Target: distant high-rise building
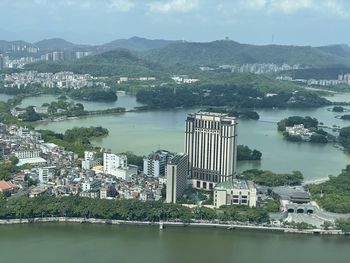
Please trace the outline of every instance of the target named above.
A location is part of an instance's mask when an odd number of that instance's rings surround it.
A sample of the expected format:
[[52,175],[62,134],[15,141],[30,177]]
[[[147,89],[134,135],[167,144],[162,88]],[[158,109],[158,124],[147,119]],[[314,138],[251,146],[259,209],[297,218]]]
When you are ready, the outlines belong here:
[[187,186],[188,170],[188,159],[186,153],[181,155],[177,155],[172,158],[167,165],[166,172],[167,179],[166,190],[166,203],[176,203],[176,199],[182,196],[184,191]]
[[0,70],[3,70],[5,67],[5,57],[4,59],[3,55],[0,54]]
[[143,159],[144,164],[143,165],[144,176],[155,177],[164,176],[165,174],[165,170],[167,162],[174,156],[169,151],[159,150],[157,151],[152,153]]
[[201,189],[210,190],[218,183],[228,181],[234,177],[236,168],[237,136],[236,119],[225,114],[202,112],[193,114],[189,114],[186,121],[185,142],[185,151],[188,156],[188,167],[190,176],[192,179],[193,187]]
[[57,61],[64,60],[64,52],[58,51],[56,51],[52,53],[52,59],[53,61]]
[[85,51],[79,51],[75,52],[75,56],[77,60],[78,59],[91,55],[91,52]]

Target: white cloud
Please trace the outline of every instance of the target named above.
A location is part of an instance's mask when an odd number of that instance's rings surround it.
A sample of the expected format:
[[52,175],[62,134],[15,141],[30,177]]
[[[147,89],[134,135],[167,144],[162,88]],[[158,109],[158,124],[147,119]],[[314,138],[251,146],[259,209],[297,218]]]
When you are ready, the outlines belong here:
[[110,7],[115,9],[119,11],[125,12],[130,11],[133,7],[134,9],[135,4],[133,0],[111,0],[111,2]]
[[248,0],[250,1],[244,0],[240,0],[240,4],[246,8],[261,9],[267,10],[269,12],[279,12],[287,14],[292,14],[300,11],[307,10],[315,11],[335,15],[343,18],[348,16],[348,13],[342,3],[342,0]]
[[178,13],[185,13],[190,11],[198,7],[200,1],[196,0],[169,0],[167,1],[153,1],[148,4],[149,8],[150,11],[156,13],[169,13],[173,12]]
[[322,0],[314,1],[316,0],[279,0],[281,1],[274,0],[270,0],[269,3],[268,3],[273,10],[280,11],[286,13],[292,13],[296,12],[300,10],[310,9],[314,9],[318,7],[321,4]]

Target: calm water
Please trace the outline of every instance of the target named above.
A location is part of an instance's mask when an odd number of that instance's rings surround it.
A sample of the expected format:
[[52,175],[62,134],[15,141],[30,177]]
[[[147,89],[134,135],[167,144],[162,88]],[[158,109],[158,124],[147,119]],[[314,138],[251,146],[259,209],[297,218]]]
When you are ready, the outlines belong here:
[[45,262],[56,263],[68,262],[85,263],[93,263],[97,262],[106,263],[135,263],[139,262],[150,263],[161,263],[198,262],[202,263],[213,262],[248,263],[254,262],[265,263],[293,263],[297,262],[324,263],[349,263],[349,251],[350,241],[349,237],[323,236],[296,235],[262,232],[235,231],[212,229],[184,228],[167,228],[161,231],[154,227],[119,226],[66,224],[38,224],[36,225],[22,225],[0,226],[0,242],[1,262],[12,263],[24,262],[29,263]]
[[[307,179],[323,178],[331,174],[338,174],[350,161],[350,156],[335,148],[330,144],[291,143],[284,140],[281,134],[276,131],[276,121],[291,115],[310,115],[318,118],[327,124],[350,125],[343,121],[334,118],[334,113],[330,112],[325,108],[310,111],[300,110],[260,110],[261,121],[239,120],[238,131],[238,143],[247,145],[263,152],[263,161],[253,162],[241,162],[237,165],[240,172],[250,168],[256,168],[269,169],[278,172],[290,172],[294,170],[301,170]],[[87,127],[99,125],[109,129],[109,136],[95,141],[95,143],[113,151],[117,153],[130,150],[138,154],[145,154],[160,148],[178,152],[182,152],[184,147],[184,122],[188,113],[196,110],[181,110],[138,112],[133,112],[116,115],[99,116],[59,122],[43,123],[37,126],[38,129],[49,129],[63,133],[66,129],[83,126]]]
[[6,102],[7,100],[12,98],[13,96],[12,95],[2,94],[0,92],[0,101],[2,101]]
[[[350,161],[350,156],[337,149],[331,144],[324,145],[303,143],[293,143],[285,141],[276,128],[276,122],[289,116],[295,115],[315,117],[326,125],[350,126],[350,121],[334,118],[339,114],[328,111],[326,107],[315,109],[296,109],[278,110],[266,109],[258,110],[261,117],[259,121],[247,120],[239,120],[238,131],[238,143],[247,145],[263,152],[263,161],[253,162],[239,162],[238,166],[239,172],[252,168],[270,169],[276,172],[290,172],[294,170],[299,170],[304,173],[305,178],[309,179],[324,178],[331,174],[337,175]],[[59,132],[75,127],[103,126],[109,129],[109,136],[95,141],[94,143],[111,150],[116,153],[130,151],[143,155],[160,148],[182,153],[184,146],[184,122],[188,113],[193,112],[199,109],[179,109],[179,110],[136,112],[104,116],[97,116],[60,122],[42,123],[36,127],[40,129],[49,129]],[[102,109],[120,106],[129,109],[140,105],[134,96],[118,93],[119,98],[117,102],[109,103],[83,102],[86,109]],[[28,98],[22,101],[22,106],[35,105],[41,105],[45,102],[56,100],[56,96],[42,96]],[[332,99],[336,101],[350,101],[350,94],[336,94]]]
[[[82,101],[72,100],[77,103],[82,103],[84,106],[85,110],[102,110],[110,108],[120,107],[124,107],[128,110],[138,106],[142,106],[143,104],[137,102],[135,97],[127,94],[118,92],[118,100],[114,102],[98,102]],[[38,106],[42,106],[42,104],[51,102],[56,101],[59,96],[53,95],[40,95],[42,96],[34,97],[30,97],[23,99],[19,107]],[[0,99],[1,101],[1,96]]]

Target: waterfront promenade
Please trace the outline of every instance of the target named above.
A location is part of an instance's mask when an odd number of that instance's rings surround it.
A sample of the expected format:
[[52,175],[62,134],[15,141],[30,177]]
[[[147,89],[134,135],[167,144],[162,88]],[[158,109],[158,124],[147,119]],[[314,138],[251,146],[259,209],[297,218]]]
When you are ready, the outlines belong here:
[[346,234],[339,230],[310,229],[304,229],[302,230],[291,228],[275,226],[259,225],[250,224],[246,223],[224,223],[202,222],[197,221],[185,223],[183,222],[163,221],[161,222],[139,221],[115,220],[105,219],[69,217],[39,217],[41,218],[17,219],[0,219],[0,225],[15,224],[45,223],[69,223],[92,224],[128,225],[151,226],[158,226],[161,230],[165,227],[193,227],[216,228],[224,228],[228,230],[241,229],[260,231],[277,232],[287,233],[310,234],[316,234],[339,235]]

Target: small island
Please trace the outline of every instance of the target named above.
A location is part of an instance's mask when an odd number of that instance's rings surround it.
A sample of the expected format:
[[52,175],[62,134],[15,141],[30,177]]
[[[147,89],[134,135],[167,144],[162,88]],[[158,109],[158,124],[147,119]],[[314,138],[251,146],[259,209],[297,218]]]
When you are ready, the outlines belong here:
[[328,133],[318,126],[319,124],[318,120],[309,116],[304,117],[296,116],[292,116],[277,122],[277,129],[282,132],[285,139],[292,142],[300,142],[323,143],[327,143],[336,139],[332,135]]
[[102,110],[85,111],[83,103],[76,103],[72,101],[68,100],[67,96],[60,96],[57,101],[54,101],[50,103],[44,103],[39,107],[33,106],[29,106],[25,108],[16,107],[11,110],[11,114],[16,117],[25,122],[33,122],[43,120],[57,121],[66,119],[67,118],[73,118],[90,115],[99,115],[125,112],[125,108],[119,107]]

